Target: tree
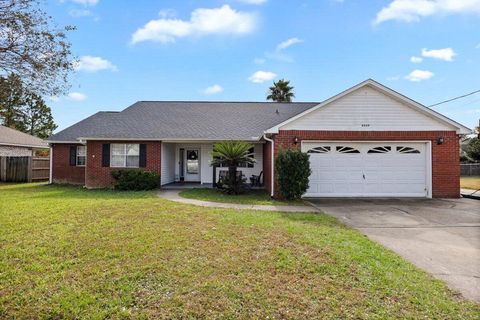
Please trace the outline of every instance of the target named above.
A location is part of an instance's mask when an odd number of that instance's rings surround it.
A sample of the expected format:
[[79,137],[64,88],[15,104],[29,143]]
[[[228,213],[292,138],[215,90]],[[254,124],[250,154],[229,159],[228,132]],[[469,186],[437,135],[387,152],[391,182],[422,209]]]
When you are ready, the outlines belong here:
[[68,75],[73,68],[71,56],[70,45],[66,38],[66,32],[75,29],[69,26],[59,30],[53,24],[52,18],[40,8],[40,0],[0,0],[0,75],[7,76],[13,73],[20,78],[25,87],[39,95],[56,95],[67,92],[68,86]]
[[309,182],[309,177],[311,173],[309,158],[309,155],[298,150],[283,150],[285,151],[280,151],[275,161],[275,168],[279,189],[281,194],[285,199],[290,200],[298,199],[305,193],[308,188]]
[[36,136],[43,139],[48,138],[58,126],[54,122],[50,107],[47,106],[44,101],[41,97],[35,94],[29,94],[26,99],[25,104],[22,109],[22,121],[20,130],[31,135]]
[[3,125],[11,128],[18,129],[21,127],[21,107],[23,103],[23,89],[22,84],[20,78],[12,74],[7,77],[9,78],[0,77],[0,117]]
[[10,127],[41,138],[48,138],[57,127],[53,120],[51,110],[40,96],[28,90],[23,87],[19,78],[13,74],[6,78],[0,77],[0,119],[3,125]]
[[241,181],[237,181],[237,167],[242,164],[251,164],[255,163],[255,159],[251,155],[249,150],[254,146],[249,143],[241,141],[224,141],[213,145],[213,151],[211,154],[213,158],[211,162],[211,166],[228,166],[227,192],[235,194],[239,194]]
[[465,148],[465,151],[468,157],[472,159],[477,161],[480,160],[480,138],[476,137],[471,139],[470,140]]
[[295,95],[293,91],[294,87],[289,85],[290,81],[282,79],[276,82],[274,81],[273,85],[269,89],[270,94],[267,96],[267,100],[270,100],[278,102],[291,102]]

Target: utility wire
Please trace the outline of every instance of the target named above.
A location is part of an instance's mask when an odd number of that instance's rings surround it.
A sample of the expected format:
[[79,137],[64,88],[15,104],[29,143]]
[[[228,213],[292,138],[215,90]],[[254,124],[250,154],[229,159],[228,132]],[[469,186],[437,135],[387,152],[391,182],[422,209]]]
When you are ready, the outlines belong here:
[[477,90],[470,93],[459,96],[454,98],[439,102],[440,103],[431,104],[433,105],[428,106],[429,108],[440,105],[441,104],[447,103],[452,101],[466,97],[480,92],[480,90]]

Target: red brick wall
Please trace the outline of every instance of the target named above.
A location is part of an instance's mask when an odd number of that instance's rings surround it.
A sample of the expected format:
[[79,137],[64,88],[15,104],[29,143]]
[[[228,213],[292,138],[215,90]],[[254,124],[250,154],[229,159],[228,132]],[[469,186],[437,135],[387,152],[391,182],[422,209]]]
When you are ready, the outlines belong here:
[[125,142],[117,141],[113,142],[109,141],[87,141],[87,157],[86,178],[86,182],[85,184],[87,188],[98,188],[111,187],[113,180],[111,176],[111,171],[119,169],[120,168],[102,167],[102,145],[105,143],[143,143],[147,145],[146,150],[147,154],[146,167],[141,169],[155,172],[161,175],[161,141],[146,142],[138,141],[129,141]]
[[[362,141],[399,141],[404,140],[413,141],[417,140],[422,141],[432,140],[432,196],[435,198],[458,198],[460,195],[459,191],[460,187],[459,138],[454,131],[366,131],[305,131],[289,130],[287,131],[281,131],[274,136],[275,146],[275,155],[277,155],[280,148],[300,148],[300,142],[296,145],[293,143],[294,137],[298,137],[300,141],[305,140],[329,140]],[[437,137],[444,137],[444,143],[440,145],[436,144]]]
[[52,177],[53,183],[68,184],[77,184],[84,185],[85,181],[85,167],[70,166],[70,147],[80,145],[78,144],[55,144],[52,146],[53,150]]

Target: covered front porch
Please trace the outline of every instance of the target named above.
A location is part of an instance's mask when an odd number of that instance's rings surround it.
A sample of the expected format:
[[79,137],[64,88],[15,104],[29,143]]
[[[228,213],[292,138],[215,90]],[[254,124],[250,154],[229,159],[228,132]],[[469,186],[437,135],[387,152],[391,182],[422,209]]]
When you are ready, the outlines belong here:
[[206,183],[202,184],[198,182],[181,182],[176,182],[169,183],[162,185],[162,189],[169,190],[182,190],[198,188],[213,188],[213,183]]
[[[190,142],[192,143],[162,141],[161,160],[161,184],[162,188],[170,188],[183,189],[199,187],[212,187],[214,180],[218,181],[221,171],[226,171],[229,169],[221,167],[216,169],[216,174],[214,178],[214,171],[210,163],[212,159],[213,142]],[[256,161],[254,165],[245,165],[238,168],[244,178],[250,183],[250,177],[254,175],[263,177],[263,148],[264,144],[261,142],[253,143],[252,155]],[[264,182],[262,177],[261,183]]]

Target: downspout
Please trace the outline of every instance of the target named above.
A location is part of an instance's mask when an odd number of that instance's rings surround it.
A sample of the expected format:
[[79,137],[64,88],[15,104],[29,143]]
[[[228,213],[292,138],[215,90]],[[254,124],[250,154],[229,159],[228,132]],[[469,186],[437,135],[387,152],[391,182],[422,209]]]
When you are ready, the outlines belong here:
[[54,145],[50,144],[50,150],[49,154],[50,158],[49,167],[49,184],[52,184],[53,182],[53,146]]
[[274,140],[269,138],[268,139],[265,133],[263,136],[263,137],[265,140],[271,143],[271,196],[273,199],[274,193]]

